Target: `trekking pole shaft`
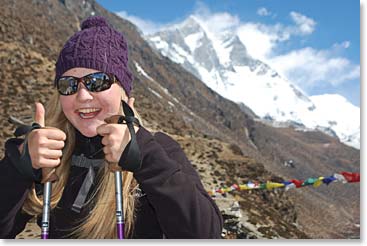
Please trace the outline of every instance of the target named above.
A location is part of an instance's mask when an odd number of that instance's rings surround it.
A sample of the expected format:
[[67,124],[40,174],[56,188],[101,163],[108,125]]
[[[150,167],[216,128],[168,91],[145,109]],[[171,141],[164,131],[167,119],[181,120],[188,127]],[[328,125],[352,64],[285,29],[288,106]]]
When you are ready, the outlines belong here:
[[116,197],[116,223],[117,233],[118,239],[124,239],[124,222],[123,207],[123,203],[122,184],[122,173],[119,171],[115,171],[115,187],[116,193],[115,191]]
[[44,186],[43,206],[42,222],[41,235],[41,239],[48,239],[49,237],[49,222],[51,206],[50,202],[51,198],[52,188],[52,183],[50,182],[46,182]]

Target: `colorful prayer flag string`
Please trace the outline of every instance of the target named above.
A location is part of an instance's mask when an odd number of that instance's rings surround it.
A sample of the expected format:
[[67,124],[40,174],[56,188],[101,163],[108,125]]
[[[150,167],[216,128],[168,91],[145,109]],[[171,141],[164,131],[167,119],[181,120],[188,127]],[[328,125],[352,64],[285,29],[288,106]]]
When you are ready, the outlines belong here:
[[280,183],[268,181],[265,183],[259,183],[258,181],[252,182],[250,181],[246,184],[234,184],[229,187],[223,187],[209,191],[208,190],[209,195],[214,196],[217,194],[222,194],[236,190],[240,191],[245,190],[259,189],[264,190],[271,190],[277,188],[285,188],[286,191],[290,189],[299,188],[312,185],[314,188],[319,187],[323,183],[327,185],[333,182],[351,183],[360,182],[360,173],[342,172],[340,173],[335,173],[331,176],[327,177],[311,178],[304,180],[298,180],[294,179]]

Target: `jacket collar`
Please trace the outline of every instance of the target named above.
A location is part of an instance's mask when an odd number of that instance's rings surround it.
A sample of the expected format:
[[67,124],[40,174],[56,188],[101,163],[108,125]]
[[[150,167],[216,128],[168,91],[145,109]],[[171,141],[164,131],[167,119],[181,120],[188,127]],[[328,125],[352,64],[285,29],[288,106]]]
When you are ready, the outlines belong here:
[[75,146],[73,154],[76,155],[83,155],[88,158],[91,159],[103,159],[104,157],[102,141],[102,136],[98,135],[94,137],[90,137],[90,138],[85,136],[76,129],[75,136],[76,137]]

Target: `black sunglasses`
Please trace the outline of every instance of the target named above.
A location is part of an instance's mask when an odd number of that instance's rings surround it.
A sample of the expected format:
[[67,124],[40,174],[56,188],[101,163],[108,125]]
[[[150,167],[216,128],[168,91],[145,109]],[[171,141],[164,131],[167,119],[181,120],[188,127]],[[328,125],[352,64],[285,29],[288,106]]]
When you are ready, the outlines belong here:
[[89,92],[99,92],[104,91],[110,88],[117,80],[115,76],[113,75],[102,72],[97,72],[95,73],[89,74],[83,77],[79,78],[72,76],[65,76],[61,77],[56,83],[57,89],[60,94],[66,96],[75,94],[77,92],[79,83],[82,82]]

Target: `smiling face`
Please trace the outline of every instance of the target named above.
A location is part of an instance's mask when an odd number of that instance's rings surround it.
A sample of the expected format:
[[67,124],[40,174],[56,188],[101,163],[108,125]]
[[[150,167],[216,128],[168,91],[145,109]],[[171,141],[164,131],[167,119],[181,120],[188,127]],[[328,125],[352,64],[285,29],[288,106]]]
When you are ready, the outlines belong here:
[[[83,83],[79,83],[77,93],[66,96],[60,95],[60,100],[61,106],[66,117],[71,123],[76,128],[86,137],[93,137],[97,135],[96,128],[102,124],[105,124],[104,119],[112,115],[118,114],[121,106],[121,99],[126,100],[127,98],[121,87],[118,83],[114,83],[111,88],[100,92],[91,92],[87,90]],[[79,78],[92,73],[98,72],[98,70],[83,68],[74,68],[65,72],[62,76],[73,76]]]

